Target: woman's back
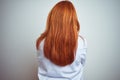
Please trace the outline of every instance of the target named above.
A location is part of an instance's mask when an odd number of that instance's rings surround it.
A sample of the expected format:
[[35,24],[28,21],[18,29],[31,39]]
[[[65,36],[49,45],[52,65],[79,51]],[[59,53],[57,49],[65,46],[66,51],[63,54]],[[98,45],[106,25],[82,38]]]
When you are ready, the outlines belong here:
[[82,76],[83,69],[86,57],[87,44],[85,39],[80,36],[78,38],[78,46],[76,51],[76,55],[75,59],[72,64],[65,66],[64,67],[56,65],[49,60],[44,56],[44,49],[43,51],[44,45],[44,40],[42,40],[41,44],[40,44],[38,52],[38,58],[37,56],[38,60],[38,63],[39,61],[38,66],[38,76],[40,80],[82,80],[83,77]]

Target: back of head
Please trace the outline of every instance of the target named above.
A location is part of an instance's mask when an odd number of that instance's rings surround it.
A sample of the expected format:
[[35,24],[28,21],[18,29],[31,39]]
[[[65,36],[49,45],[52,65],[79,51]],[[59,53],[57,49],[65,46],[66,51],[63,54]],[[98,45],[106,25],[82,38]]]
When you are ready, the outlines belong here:
[[36,46],[37,46],[37,50],[38,48],[38,47],[41,41],[45,38],[44,47],[44,53],[45,57],[49,59],[49,60],[55,64],[60,66],[64,66],[70,64],[74,61],[76,48],[77,46],[78,32],[80,27],[79,24],[76,13],[75,9],[73,5],[70,1],[62,1],[58,3],[52,8],[52,9],[49,14],[47,19],[46,28],[45,32],[38,38]]

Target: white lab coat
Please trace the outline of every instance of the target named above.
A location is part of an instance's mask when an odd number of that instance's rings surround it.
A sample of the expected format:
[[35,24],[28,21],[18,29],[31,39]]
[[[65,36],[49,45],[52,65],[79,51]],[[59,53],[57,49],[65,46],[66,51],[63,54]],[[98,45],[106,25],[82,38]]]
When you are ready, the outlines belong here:
[[56,65],[46,58],[44,55],[43,46],[44,48],[44,40],[42,41],[39,47],[39,50],[37,52],[38,56],[37,54],[38,66],[38,76],[39,80],[83,80],[83,76],[82,75],[85,62],[86,59],[87,45],[86,39],[80,36],[79,35],[78,41],[78,45],[76,53],[76,56],[74,62],[72,64],[62,67]]

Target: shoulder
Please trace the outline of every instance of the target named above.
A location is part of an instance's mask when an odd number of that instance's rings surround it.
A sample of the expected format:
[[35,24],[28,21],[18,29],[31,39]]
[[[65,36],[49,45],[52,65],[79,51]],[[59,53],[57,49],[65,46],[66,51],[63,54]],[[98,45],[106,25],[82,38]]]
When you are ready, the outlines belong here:
[[38,47],[38,50],[36,52],[39,59],[43,59],[43,58],[44,54],[43,56],[44,51],[43,53],[44,49],[43,51],[44,43],[44,38],[40,43]]
[[40,42],[38,51],[41,50],[43,50],[44,44],[44,39]]
[[81,48],[87,48],[87,42],[86,38],[80,35],[78,37],[78,46]]

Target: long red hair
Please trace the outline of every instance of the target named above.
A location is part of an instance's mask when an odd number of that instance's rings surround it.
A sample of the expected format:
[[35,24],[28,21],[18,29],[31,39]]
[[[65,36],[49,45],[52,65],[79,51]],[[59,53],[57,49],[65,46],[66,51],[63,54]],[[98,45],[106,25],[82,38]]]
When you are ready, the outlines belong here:
[[55,64],[60,66],[64,66],[70,64],[74,61],[75,57],[75,52],[76,52],[78,36],[78,32],[80,28],[79,23],[77,17],[76,11],[72,3],[71,2],[66,0],[67,1],[61,1],[54,6],[50,12],[47,19],[46,28],[45,32],[41,34],[41,36],[37,39],[36,46],[37,50],[39,50],[39,46],[41,41],[44,39],[45,39],[44,44],[44,53],[45,57]]

